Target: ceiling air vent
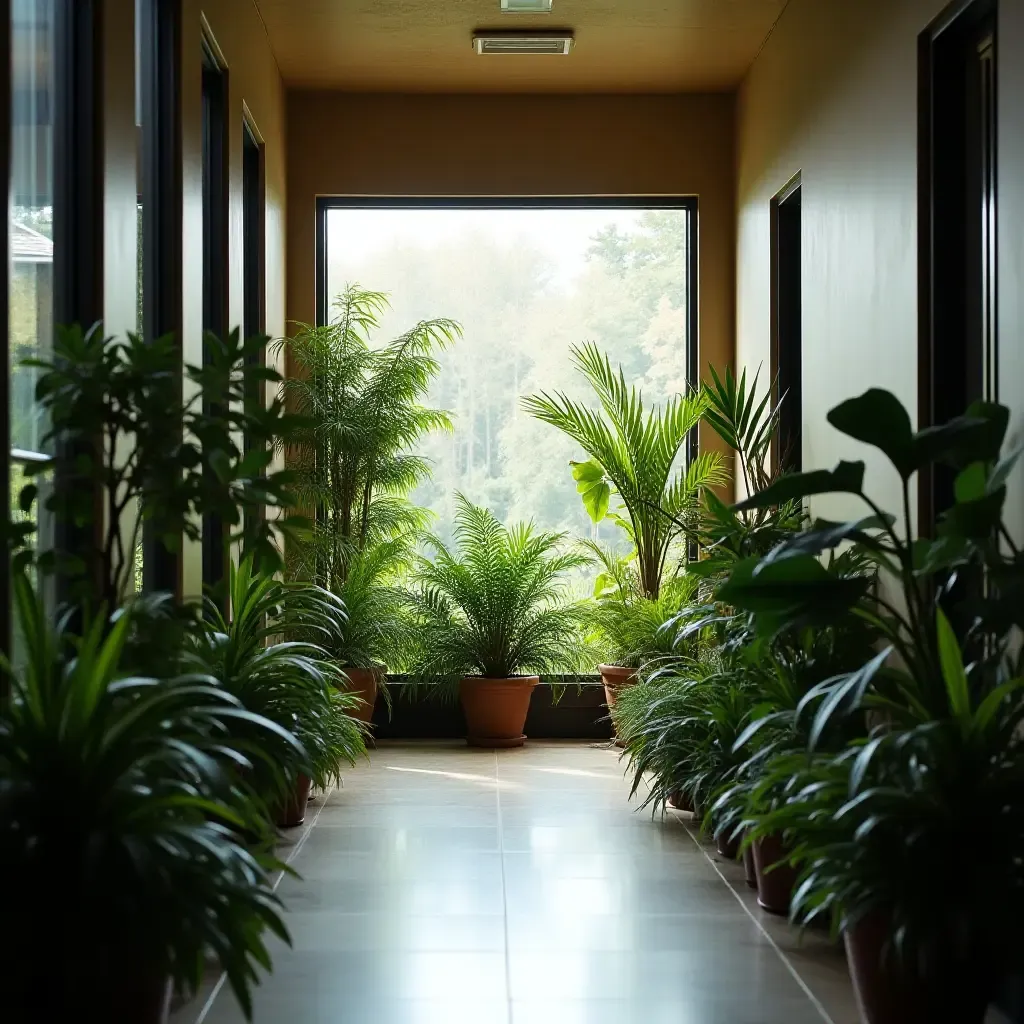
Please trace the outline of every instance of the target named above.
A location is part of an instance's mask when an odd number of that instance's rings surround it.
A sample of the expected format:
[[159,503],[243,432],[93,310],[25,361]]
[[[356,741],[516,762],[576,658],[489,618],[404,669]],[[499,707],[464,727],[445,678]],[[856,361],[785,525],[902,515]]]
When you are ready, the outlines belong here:
[[504,12],[515,13],[550,13],[552,9],[553,0],[501,0],[501,9]]
[[569,55],[573,45],[573,35],[572,31],[534,32],[530,31],[518,32],[482,31],[474,34],[473,43],[476,53],[485,55],[504,54]]

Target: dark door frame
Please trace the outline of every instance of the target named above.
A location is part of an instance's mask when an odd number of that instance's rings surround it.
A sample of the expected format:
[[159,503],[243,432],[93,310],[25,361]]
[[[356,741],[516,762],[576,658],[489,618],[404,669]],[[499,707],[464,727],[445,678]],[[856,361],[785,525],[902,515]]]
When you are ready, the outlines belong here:
[[[782,333],[781,321],[783,313],[780,248],[782,232],[781,221],[785,205],[799,192],[802,198],[802,172],[798,171],[770,201],[770,385],[773,390],[773,403],[777,405],[788,397],[794,405],[801,399],[799,390],[794,398],[781,391]],[[771,460],[773,471],[777,472],[782,468],[783,442],[796,443],[795,464],[786,467],[799,470],[801,461],[800,443],[802,430],[802,418],[798,408],[796,427],[793,437],[785,437],[782,428],[782,419],[789,423],[788,417],[783,417],[780,421],[772,447]]]
[[[966,297],[968,281],[945,282],[945,262],[951,246],[944,244],[943,233],[950,219],[940,208],[946,193],[967,187],[959,168],[941,150],[943,139],[936,130],[936,123],[943,118],[943,89],[938,77],[942,46],[951,38],[950,34],[967,26],[978,26],[997,15],[997,0],[953,0],[918,39],[918,429],[931,426],[946,416],[937,408],[945,375],[961,373],[963,369],[947,365],[938,356],[949,333],[964,329],[941,307],[959,288]],[[989,326],[990,337],[981,341],[984,350],[980,353],[984,375],[995,378],[994,353],[986,350],[994,344],[997,318],[995,208],[994,200],[986,215],[985,242],[993,263],[982,268],[981,315]],[[935,474],[928,468],[918,475],[918,530],[923,537],[931,534],[940,508]],[[996,195],[996,158],[994,151],[988,184],[992,195]]]

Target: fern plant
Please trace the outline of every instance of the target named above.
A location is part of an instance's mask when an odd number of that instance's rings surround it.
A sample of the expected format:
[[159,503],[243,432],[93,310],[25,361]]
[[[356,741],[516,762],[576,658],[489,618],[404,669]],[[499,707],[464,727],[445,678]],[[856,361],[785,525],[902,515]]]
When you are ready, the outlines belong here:
[[[726,480],[723,461],[718,452],[703,452],[688,463],[683,454],[688,437],[709,408],[708,396],[702,392],[676,396],[659,408],[645,409],[641,393],[627,383],[621,368],[615,372],[607,356],[590,343],[571,349],[575,367],[591,387],[599,403],[596,409],[574,400],[561,392],[536,394],[522,400],[528,413],[558,428],[574,440],[590,457],[588,461],[573,464],[573,476],[588,512],[595,523],[611,516],[625,531],[635,551],[640,594],[646,599],[657,600],[677,541],[693,533],[700,511],[702,494]],[[620,500],[623,512],[609,511],[613,494]]]
[[531,522],[504,527],[488,509],[475,506],[458,493],[454,523],[455,551],[436,538],[428,539],[433,559],[421,555],[413,575],[418,639],[412,674],[417,681],[434,681],[446,696],[455,697],[460,679],[474,675],[490,679],[506,679],[522,674],[556,674],[576,671],[586,656],[582,635],[582,608],[569,597],[566,574],[590,563],[585,551],[563,549],[564,534],[537,531]]
[[408,502],[408,493],[431,472],[428,461],[413,452],[418,441],[431,430],[451,430],[449,414],[422,404],[430,384],[440,369],[436,356],[461,336],[461,326],[453,320],[437,319],[418,323],[396,339],[376,347],[371,342],[389,302],[384,294],[350,286],[336,299],[336,317],[325,326],[300,325],[296,334],[277,343],[290,360],[290,375],[283,385],[285,397],[308,424],[290,439],[288,454],[297,475],[298,498],[316,515],[316,525],[298,570],[329,590],[346,580],[353,557],[373,544],[425,528],[427,513]]

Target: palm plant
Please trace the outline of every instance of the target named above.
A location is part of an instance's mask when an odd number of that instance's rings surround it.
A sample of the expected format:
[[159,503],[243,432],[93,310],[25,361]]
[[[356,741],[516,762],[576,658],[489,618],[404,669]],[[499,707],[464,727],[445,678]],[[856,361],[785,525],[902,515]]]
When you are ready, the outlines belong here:
[[17,666],[3,662],[11,690],[0,710],[0,867],[9,881],[0,946],[0,970],[8,1018],[16,1021],[69,1019],[86,1006],[104,1020],[137,1020],[166,1000],[167,978],[188,994],[198,988],[204,959],[211,950],[217,957],[247,1017],[251,1011],[251,988],[270,961],[263,931],[287,938],[269,873],[281,865],[244,847],[236,836],[262,832],[260,809],[234,782],[224,763],[250,765],[247,755],[226,738],[243,723],[255,734],[294,742],[275,725],[250,712],[214,680],[194,675],[164,681],[128,675],[119,665],[133,615],[127,609],[112,624],[93,618],[79,638],[56,626],[22,572],[12,581],[24,652]]
[[489,510],[475,506],[458,493],[454,523],[455,551],[434,537],[428,541],[434,558],[420,557],[413,575],[418,641],[412,671],[416,679],[436,681],[444,694],[455,695],[459,681],[468,675],[492,679],[508,679],[524,673],[559,673],[576,671],[584,656],[581,608],[568,598],[566,574],[589,563],[589,556],[581,550],[561,550],[564,534],[539,532],[528,522],[505,528]]
[[[255,571],[251,557],[230,568],[229,581],[232,615],[226,618],[215,601],[206,598],[204,624],[191,643],[190,664],[216,679],[220,687],[249,711],[271,721],[298,739],[299,745],[281,742],[270,744],[243,719],[229,732],[232,748],[245,751],[254,765],[253,783],[255,790],[279,800],[287,793],[299,773],[309,776],[318,787],[327,788],[338,780],[341,762],[353,763],[364,750],[362,726],[351,716],[355,699],[337,689],[344,679],[316,640],[328,641],[342,628],[345,613],[340,601],[327,591],[312,584],[283,582],[268,573]],[[303,639],[286,639],[291,635],[300,635]]]
[[523,399],[525,410],[569,435],[590,457],[589,461],[573,464],[573,477],[594,523],[607,517],[612,493],[618,496],[625,514],[610,514],[625,531],[636,553],[638,587],[644,599],[657,600],[677,540],[692,533],[699,513],[701,496],[711,487],[725,482],[722,458],[717,452],[703,452],[688,463],[682,456],[688,438],[708,409],[708,398],[700,393],[676,396],[660,408],[645,410],[640,391],[627,385],[622,370],[614,371],[609,360],[593,343],[572,347],[573,363],[597,396],[597,410],[572,399],[562,392],[537,394]]
[[289,358],[292,372],[282,387],[286,398],[309,424],[289,441],[288,455],[298,477],[298,492],[303,505],[316,512],[316,525],[300,571],[330,590],[344,582],[354,556],[372,545],[425,527],[427,514],[409,503],[406,495],[431,472],[428,461],[413,452],[418,440],[435,429],[451,430],[448,413],[421,404],[439,367],[436,355],[461,336],[461,326],[448,318],[420,322],[396,339],[376,348],[370,342],[389,303],[384,294],[350,286],[337,298],[335,318],[325,326],[300,325],[296,334],[277,343]]

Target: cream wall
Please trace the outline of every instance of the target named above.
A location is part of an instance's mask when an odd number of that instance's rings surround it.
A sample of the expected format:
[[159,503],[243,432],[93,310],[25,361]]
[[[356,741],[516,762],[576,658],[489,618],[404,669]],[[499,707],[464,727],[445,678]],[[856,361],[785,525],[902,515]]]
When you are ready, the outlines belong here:
[[311,323],[315,316],[315,208],[317,195],[472,196],[591,195],[696,195],[699,201],[699,297],[701,362],[721,365],[732,360],[734,333],[734,100],[724,95],[650,96],[374,95],[295,91],[288,95],[288,318]]
[[[737,114],[737,359],[750,369],[769,364],[769,201],[798,171],[802,173],[803,419],[803,464],[806,469],[830,466],[843,457],[863,458],[868,450],[843,437],[826,423],[825,414],[837,403],[874,385],[891,389],[917,417],[917,37],[945,5],[946,0],[860,0],[856,3],[792,0],[740,89]],[[869,456],[869,486],[892,508],[898,495],[895,475]]]

